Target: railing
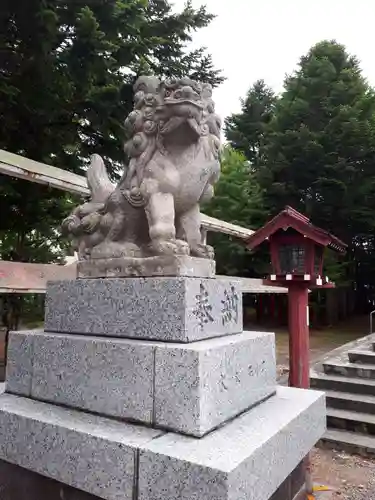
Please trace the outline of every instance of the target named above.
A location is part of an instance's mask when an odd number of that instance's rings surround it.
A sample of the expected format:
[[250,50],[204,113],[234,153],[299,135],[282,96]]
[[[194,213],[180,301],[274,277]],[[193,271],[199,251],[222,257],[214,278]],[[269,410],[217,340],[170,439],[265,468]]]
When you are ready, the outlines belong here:
[[[86,178],[82,176],[45,164],[31,160],[22,156],[11,153],[0,149],[0,174],[6,175],[27,180],[31,182],[47,185],[62,190],[78,194],[85,195],[89,194]],[[202,226],[203,230],[207,231],[223,233],[244,240],[250,237],[254,232],[253,230],[246,228],[202,214],[201,213]]]
[[[0,174],[6,175],[27,180],[31,182],[47,185],[62,190],[85,196],[89,194],[86,178],[82,176],[45,164],[37,162],[21,156],[0,149]],[[6,262],[0,260],[0,293],[44,293],[47,276],[51,279],[56,279],[62,271],[65,276],[69,278],[68,268],[63,269],[59,266],[52,264],[40,264],[40,270],[44,269],[42,277],[33,270],[37,264]],[[253,234],[253,230],[246,228],[202,214],[202,232],[209,231],[223,233],[244,240]],[[239,281],[243,293],[287,293],[287,288],[264,285],[262,279],[234,277],[232,279]],[[11,267],[14,274],[8,272]],[[48,274],[45,269],[49,269]],[[52,278],[49,273],[53,274]]]

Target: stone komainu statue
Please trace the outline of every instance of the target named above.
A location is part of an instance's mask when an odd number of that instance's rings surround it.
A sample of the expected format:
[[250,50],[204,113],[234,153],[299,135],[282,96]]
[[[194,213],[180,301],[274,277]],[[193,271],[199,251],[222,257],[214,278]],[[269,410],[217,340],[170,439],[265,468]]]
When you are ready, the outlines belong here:
[[88,185],[91,192],[91,200],[79,206],[63,221],[62,228],[64,233],[71,236],[80,260],[117,257],[139,258],[160,255],[182,254],[213,259],[213,249],[201,243],[200,220],[200,203],[213,197],[213,186],[220,174],[219,154],[220,142],[220,120],[215,113],[211,85],[198,83],[187,78],[165,82],[161,82],[155,77],[142,76],[135,83],[134,109],[125,120],[125,127],[130,137],[123,147],[130,160],[119,183],[115,186],[110,182],[102,158],[97,155],[93,156],[87,174]]

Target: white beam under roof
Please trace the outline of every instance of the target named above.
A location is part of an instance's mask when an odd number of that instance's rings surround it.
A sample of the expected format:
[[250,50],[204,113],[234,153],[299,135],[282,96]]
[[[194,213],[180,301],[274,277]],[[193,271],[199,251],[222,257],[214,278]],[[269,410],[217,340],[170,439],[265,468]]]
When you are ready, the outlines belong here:
[[[46,289],[47,281],[56,280],[75,279],[76,275],[76,263],[73,262],[66,265],[50,264],[26,263],[0,260],[0,293],[45,293]],[[287,289],[282,287],[263,285],[263,279],[222,276],[218,276],[219,278],[238,282],[242,293],[287,293]]]
[[0,150],[0,173],[10,176],[27,180],[33,182],[51,186],[58,189],[83,195],[88,195],[89,191],[85,177],[45,164],[28,159],[22,156],[11,153],[4,150]]
[[260,293],[273,293],[278,294],[282,293],[284,294],[288,293],[288,289],[283,287],[277,286],[265,285],[262,279],[254,278],[248,278],[233,276],[228,276],[218,275],[216,278],[225,279],[229,281],[238,281],[242,293],[251,293],[255,294]]
[[[62,190],[83,195],[88,195],[89,191],[85,177],[42,163],[31,160],[19,155],[14,154],[0,149],[0,173],[10,176],[46,185]],[[247,239],[254,231],[202,214],[202,226],[205,230],[227,234],[242,239]]]
[[[34,161],[18,155],[0,149],[0,173],[10,176],[27,180],[85,196],[90,194],[85,177],[42,163]],[[0,293],[45,293],[45,277],[51,279],[51,273],[54,280],[62,271],[66,279],[72,278],[73,266],[62,267],[51,264],[39,265],[0,261]],[[246,239],[255,231],[202,214],[202,227],[207,231],[224,233],[242,239]],[[288,293],[285,288],[264,285],[262,279],[221,276],[221,277],[239,281],[243,293]],[[9,270],[16,273],[11,283],[4,278],[9,276]]]

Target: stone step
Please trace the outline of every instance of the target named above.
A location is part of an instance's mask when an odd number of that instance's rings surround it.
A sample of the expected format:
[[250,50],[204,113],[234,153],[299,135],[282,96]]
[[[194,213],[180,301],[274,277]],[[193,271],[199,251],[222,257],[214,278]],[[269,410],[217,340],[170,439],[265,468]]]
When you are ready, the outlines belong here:
[[366,379],[375,379],[375,364],[372,365],[370,364],[354,363],[344,362],[328,361],[323,364],[324,373],[329,374],[341,375],[347,377],[354,377]]
[[371,457],[375,457],[375,437],[342,430],[332,429],[328,429],[319,444],[325,447],[333,449],[338,449],[352,453],[356,453],[362,456]]
[[345,410],[354,411],[375,415],[375,396],[359,394],[331,391],[326,391],[326,399],[327,407]]
[[310,374],[310,384],[312,388],[323,390],[339,391],[349,393],[373,395],[375,396],[375,380],[367,379],[352,378],[335,375],[329,375],[321,373]]
[[345,410],[331,408],[327,408],[327,424],[328,428],[332,428],[346,430],[351,432],[375,435],[375,415],[360,412]]
[[375,352],[369,350],[367,351],[358,350],[348,351],[348,357],[350,362],[355,363],[361,363],[366,364],[375,365]]

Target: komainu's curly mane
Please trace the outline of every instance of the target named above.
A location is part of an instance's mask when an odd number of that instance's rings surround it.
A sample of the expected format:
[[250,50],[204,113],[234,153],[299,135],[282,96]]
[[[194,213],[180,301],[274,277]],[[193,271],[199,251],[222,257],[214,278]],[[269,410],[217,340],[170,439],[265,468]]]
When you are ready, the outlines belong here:
[[129,161],[117,186],[111,185],[103,161],[98,155],[94,155],[87,173],[88,184],[91,192],[91,201],[77,208],[63,223],[63,230],[73,237],[81,258],[122,257],[146,258],[153,255],[174,254],[190,254],[202,257],[212,257],[212,249],[202,244],[200,240],[199,203],[213,195],[213,186],[219,176],[220,120],[215,113],[211,86],[184,78],[162,82],[157,77],[143,76],[136,81],[134,88],[134,109],[126,119],[124,124],[128,139],[124,145],[124,151]]

